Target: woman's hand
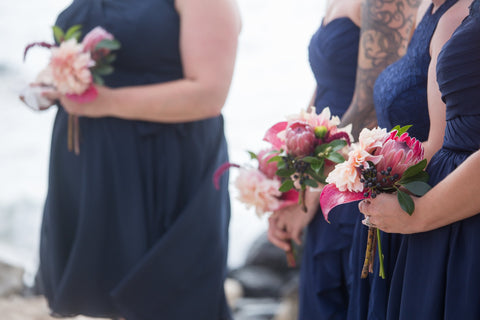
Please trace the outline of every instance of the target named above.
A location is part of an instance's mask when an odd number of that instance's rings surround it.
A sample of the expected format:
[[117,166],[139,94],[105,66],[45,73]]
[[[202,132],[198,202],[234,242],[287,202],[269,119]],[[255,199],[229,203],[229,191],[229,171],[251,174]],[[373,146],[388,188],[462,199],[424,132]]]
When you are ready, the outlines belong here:
[[286,251],[291,250],[290,240],[292,240],[300,246],[302,242],[301,240],[304,229],[312,219],[315,213],[310,210],[306,213],[304,212],[299,204],[295,204],[276,211],[270,216],[269,220],[268,237],[271,242],[278,247]]
[[[411,216],[400,207],[396,195],[390,194],[380,194],[374,199],[365,199],[359,203],[359,210],[368,218],[368,222],[362,222],[365,224],[375,227],[383,231],[390,233],[410,234],[411,233],[421,232],[419,215],[417,215],[415,210]],[[414,202],[418,201],[413,197]]]
[[58,100],[64,108],[69,114],[94,118],[101,117],[112,116],[112,111],[114,103],[114,90],[103,86],[95,86],[98,93],[97,97],[93,101],[81,103],[73,100],[66,96],[61,94],[57,91],[48,91],[43,93],[43,96],[51,101]]
[[303,212],[301,204],[296,204],[288,206],[276,211],[270,216],[269,220],[268,237],[271,243],[283,250],[288,251],[292,249],[290,242],[291,240],[295,241],[300,246],[302,242],[301,239],[303,235],[303,231],[313,218],[315,215],[319,207],[319,202],[318,200],[321,190],[316,190],[314,191],[307,189],[305,197],[307,212]]

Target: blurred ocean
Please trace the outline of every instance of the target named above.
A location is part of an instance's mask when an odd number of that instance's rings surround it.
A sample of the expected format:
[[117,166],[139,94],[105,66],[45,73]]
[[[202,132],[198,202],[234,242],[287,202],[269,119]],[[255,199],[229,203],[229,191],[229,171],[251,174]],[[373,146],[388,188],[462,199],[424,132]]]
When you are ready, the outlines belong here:
[[[56,16],[71,0],[28,0],[4,1],[0,2],[0,122],[0,260],[22,266],[27,270],[26,282],[32,281],[38,261],[37,252],[43,203],[46,194],[48,161],[51,129],[56,109],[40,112],[31,111],[18,100],[18,93],[37,73],[47,62],[47,51],[37,48],[31,51],[26,62],[22,62],[23,50],[27,43],[52,39],[50,28],[54,23]],[[311,36],[319,25],[324,12],[325,2],[317,0],[237,0],[242,14],[243,27],[240,39],[236,69],[229,97],[224,108],[225,121],[231,161],[242,164],[250,161],[246,150],[257,151],[266,146],[261,140],[266,129],[276,122],[308,105],[315,86],[308,64],[307,47]],[[229,263],[230,267],[236,267],[242,264],[249,247],[258,235],[266,229],[266,221],[258,219],[252,208],[248,210],[236,200],[236,191],[231,186],[232,206]],[[235,179],[235,170],[231,171],[231,182]]]

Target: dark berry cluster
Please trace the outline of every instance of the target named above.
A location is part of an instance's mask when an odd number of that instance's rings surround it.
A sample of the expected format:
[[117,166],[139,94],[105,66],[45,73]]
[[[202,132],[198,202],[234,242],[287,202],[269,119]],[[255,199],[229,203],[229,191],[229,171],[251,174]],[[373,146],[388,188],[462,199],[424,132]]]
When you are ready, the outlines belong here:
[[[288,169],[294,169],[295,173],[293,176],[294,179],[299,181],[300,185],[304,184],[306,179],[308,178],[307,171],[310,167],[310,164],[304,161],[297,158],[292,157],[289,155],[282,158],[285,164],[285,168]],[[283,183],[284,179],[282,179]]]
[[359,181],[364,184],[364,198],[368,197],[369,195],[373,198],[376,198],[377,195],[385,191],[385,187],[392,186],[395,181],[398,180],[399,176],[398,174],[391,175],[392,168],[388,167],[387,169],[380,172],[380,177],[377,177],[377,171],[376,166],[372,165],[366,168],[362,165],[359,166],[361,173],[362,177]]

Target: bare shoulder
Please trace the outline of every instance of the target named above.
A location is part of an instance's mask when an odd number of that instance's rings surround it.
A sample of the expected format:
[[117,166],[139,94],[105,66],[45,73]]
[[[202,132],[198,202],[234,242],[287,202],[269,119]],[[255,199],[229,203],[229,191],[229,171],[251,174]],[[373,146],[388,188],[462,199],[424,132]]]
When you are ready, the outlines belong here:
[[237,4],[236,0],[174,0],[176,10],[179,12],[180,16],[187,12],[190,13],[190,12],[197,13],[200,15],[205,15],[201,13],[209,13],[210,18],[212,16],[223,17],[222,20],[227,21],[236,26],[239,32],[241,29],[241,22],[240,11]]
[[439,52],[445,43],[449,40],[453,33],[458,27],[469,12],[469,6],[472,1],[470,0],[460,0],[443,14],[439,21],[436,29],[432,38],[430,47],[432,54],[435,52]]

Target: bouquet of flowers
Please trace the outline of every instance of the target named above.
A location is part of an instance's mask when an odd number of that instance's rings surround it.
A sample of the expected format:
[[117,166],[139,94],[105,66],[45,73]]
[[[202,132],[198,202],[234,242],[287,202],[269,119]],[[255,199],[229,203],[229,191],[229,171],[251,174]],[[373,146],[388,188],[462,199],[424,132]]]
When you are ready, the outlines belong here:
[[295,188],[300,194],[299,200],[302,205],[303,211],[307,211],[304,200],[305,192],[307,186],[314,188],[318,187],[318,183],[325,183],[324,169],[326,165],[343,162],[345,158],[341,153],[352,140],[350,125],[344,128],[338,128],[340,120],[337,116],[332,117],[328,106],[320,114],[316,114],[314,106],[306,111],[302,110],[300,114],[289,117],[288,121],[280,122],[272,126],[265,135],[264,140],[272,144],[275,154],[269,161],[277,163],[276,175],[281,179],[282,183],[279,190],[285,192]]
[[[219,184],[219,180],[224,172],[232,167],[239,168],[239,173],[234,184],[239,193],[238,200],[246,205],[247,208],[254,207],[258,217],[262,217],[264,214],[278,210],[286,206],[296,203],[298,200],[298,193],[293,190],[286,192],[279,191],[281,183],[279,178],[275,174],[277,167],[275,162],[268,162],[274,155],[271,149],[264,149],[257,154],[249,152],[252,160],[255,159],[259,162],[257,166],[246,165],[242,166],[232,163],[226,163],[217,169],[214,175],[214,184],[217,190],[220,188]],[[296,266],[295,257],[295,252],[287,252],[287,262],[290,267]]]
[[[109,33],[99,26],[95,28],[85,35],[83,41],[79,43],[78,40],[81,36],[81,25],[75,25],[65,32],[57,26],[52,27],[57,45],[44,42],[37,42],[27,45],[24,54],[24,60],[31,47],[40,46],[50,49],[51,56],[49,64],[38,74],[34,85],[29,86],[21,93],[20,98],[30,107],[36,110],[47,109],[51,103],[41,95],[44,90],[56,90],[60,93],[77,102],[82,103],[93,101],[98,95],[97,91],[93,84],[103,84],[102,77],[113,72],[112,64],[116,56],[111,52],[120,48],[120,43]],[[75,150],[75,154],[79,154],[79,133],[78,118],[70,114],[69,118],[68,143],[69,150]]]
[[[414,138],[409,136],[407,132],[410,126],[401,127],[397,126],[390,132],[379,128],[362,130],[359,137],[359,142],[353,145],[353,149],[349,153],[348,158],[345,162],[338,164],[328,176],[326,180],[329,184],[323,188],[320,198],[320,203],[324,216],[327,221],[329,212],[332,208],[338,205],[366,198],[374,198],[381,193],[391,193],[396,192],[399,203],[403,210],[410,214],[414,212],[414,203],[407,191],[417,196],[423,196],[431,187],[427,184],[429,176],[424,170],[427,162],[424,158],[424,152],[421,143]],[[380,266],[380,277],[385,278],[382,253],[379,230],[372,226],[369,227],[366,255],[361,277],[366,278],[369,271],[372,272],[376,243],[378,244],[378,251]]]

